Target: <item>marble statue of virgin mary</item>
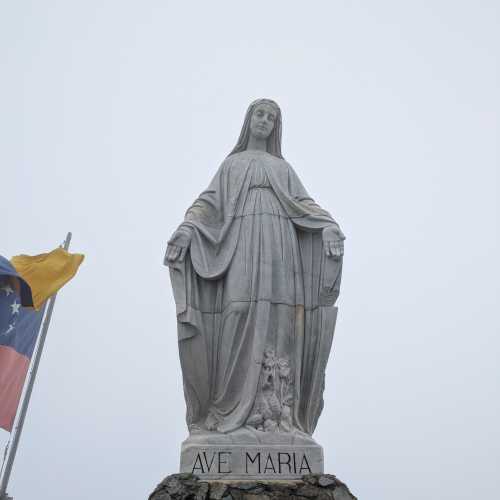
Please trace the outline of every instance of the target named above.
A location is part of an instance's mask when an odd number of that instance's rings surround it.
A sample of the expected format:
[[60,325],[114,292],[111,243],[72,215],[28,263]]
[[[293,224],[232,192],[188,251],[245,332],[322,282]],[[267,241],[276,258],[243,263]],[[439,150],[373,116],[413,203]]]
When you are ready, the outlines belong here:
[[282,117],[279,106],[270,99],[259,99],[249,106],[237,144],[221,165],[206,190],[202,192],[187,211],[184,220],[168,242],[165,263],[169,268],[176,305],[179,347],[187,412],[187,423],[191,434],[250,435],[261,441],[270,433],[312,435],[322,410],[325,369],[331,347],[337,312],[335,304],[340,288],[344,236],[337,223],[328,212],[315,203],[281,152]]

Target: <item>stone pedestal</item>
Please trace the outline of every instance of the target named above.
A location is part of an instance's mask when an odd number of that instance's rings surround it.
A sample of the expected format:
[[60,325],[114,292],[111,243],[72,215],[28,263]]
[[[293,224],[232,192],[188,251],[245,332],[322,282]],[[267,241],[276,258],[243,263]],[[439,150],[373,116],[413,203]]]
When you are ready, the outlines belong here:
[[196,445],[186,445],[182,447],[180,473],[191,473],[197,475],[200,479],[235,480],[261,479],[270,480],[280,480],[299,479],[306,474],[323,473],[323,451],[320,445],[311,446],[261,445],[227,445],[223,446],[209,445],[204,446]]
[[245,427],[227,434],[203,431],[194,431],[182,444],[181,451],[180,472],[194,474],[202,480],[289,480],[300,479],[307,474],[323,474],[323,449],[312,437],[297,430],[289,432],[264,432]]
[[257,500],[285,499],[357,500],[350,492],[346,485],[332,475],[324,474],[316,474],[303,476],[302,480],[288,481],[272,481],[256,480],[236,481],[232,480],[222,481],[203,481],[192,474],[182,473],[168,476],[160,483],[149,497],[149,500]]

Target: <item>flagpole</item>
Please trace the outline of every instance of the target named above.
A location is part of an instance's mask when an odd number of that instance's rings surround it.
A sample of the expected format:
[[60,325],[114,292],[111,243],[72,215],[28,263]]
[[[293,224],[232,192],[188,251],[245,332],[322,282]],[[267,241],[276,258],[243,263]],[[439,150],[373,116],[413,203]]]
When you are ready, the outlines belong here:
[[[31,364],[31,368],[29,372],[23,399],[19,405],[17,422],[12,437],[12,441],[10,445],[3,475],[0,484],[0,500],[12,500],[8,497],[6,492],[9,479],[23,427],[34,383],[52,315],[57,294],[56,292],[49,300],[41,331],[38,342],[36,351]],[[68,251],[72,236],[72,232],[68,232],[65,240],[63,244],[64,249]]]

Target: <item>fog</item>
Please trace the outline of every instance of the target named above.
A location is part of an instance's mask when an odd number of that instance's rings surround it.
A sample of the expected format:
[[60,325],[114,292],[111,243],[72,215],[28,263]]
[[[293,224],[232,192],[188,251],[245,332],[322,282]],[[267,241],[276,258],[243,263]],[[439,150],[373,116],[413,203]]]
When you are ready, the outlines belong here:
[[[205,187],[235,143],[249,102],[261,96],[276,99],[283,111],[283,153],[315,200],[335,216],[347,237],[338,321],[326,379],[325,408],[314,437],[324,448],[326,471],[340,477],[361,500],[461,500],[498,496],[500,459],[498,365],[500,352],[498,219],[500,6],[496,1],[349,1],[277,2],[67,1],[5,2],[0,6],[0,158],[3,214],[0,253],[7,257],[22,253],[35,254],[53,249],[72,231],[72,250],[87,255],[77,276],[59,294],[8,491],[17,500],[145,499],[162,477],[178,471],[180,444],[187,434],[173,299],[167,269],[162,264],[166,243],[192,201]],[[10,436],[0,429],[1,451]]]

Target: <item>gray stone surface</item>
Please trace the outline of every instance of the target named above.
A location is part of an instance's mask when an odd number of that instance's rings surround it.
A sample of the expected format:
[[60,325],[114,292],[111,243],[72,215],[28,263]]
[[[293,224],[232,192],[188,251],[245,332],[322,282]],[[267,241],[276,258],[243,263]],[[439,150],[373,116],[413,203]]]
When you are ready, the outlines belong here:
[[237,144],[218,170],[209,186],[194,202],[187,212],[184,221],[169,240],[164,263],[169,266],[177,313],[179,346],[191,444],[212,445],[256,445],[283,446],[316,445],[311,437],[323,407],[324,374],[332,343],[337,313],[335,304],[340,288],[344,237],[337,223],[327,211],[319,207],[307,192],[290,164],[281,155],[281,111],[275,102],[260,99],[250,106]]
[[198,445],[182,444],[180,472],[194,473],[202,479],[216,479],[220,478],[229,479],[300,479],[304,474],[323,473],[323,449],[318,445],[288,445],[227,445],[223,446],[211,445],[202,446]]
[[307,475],[296,481],[217,481],[205,482],[191,474],[175,474],[166,478],[160,483],[149,497],[149,500],[247,500],[286,499],[357,500],[349,490],[347,486],[333,475],[324,474]]

